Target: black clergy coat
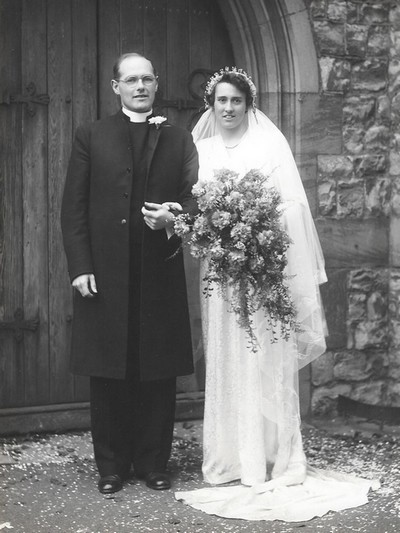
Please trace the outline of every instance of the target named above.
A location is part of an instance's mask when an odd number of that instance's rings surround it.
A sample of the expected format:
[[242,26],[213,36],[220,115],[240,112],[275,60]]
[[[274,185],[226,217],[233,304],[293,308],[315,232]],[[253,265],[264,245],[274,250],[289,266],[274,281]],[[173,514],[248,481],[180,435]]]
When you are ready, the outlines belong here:
[[[74,290],[74,314],[72,331],[71,370],[77,374],[119,379],[126,378],[128,331],[129,275],[130,237],[130,209],[132,185],[132,156],[129,135],[129,124],[120,110],[117,114],[77,129],[67,174],[61,210],[61,223],[70,279],[86,273],[95,273],[98,295],[92,298],[84,298]],[[182,252],[168,259],[179,248],[180,240],[175,236],[168,240],[165,230],[153,231],[144,224],[141,267],[140,348],[140,378],[144,381],[168,378],[193,372],[191,338]],[[192,213],[196,212],[196,204],[190,192],[198,174],[198,157],[190,133],[180,128],[163,123],[158,129],[150,124],[147,148],[147,170],[145,188],[145,200],[151,202],[178,201],[183,207],[184,212]]]

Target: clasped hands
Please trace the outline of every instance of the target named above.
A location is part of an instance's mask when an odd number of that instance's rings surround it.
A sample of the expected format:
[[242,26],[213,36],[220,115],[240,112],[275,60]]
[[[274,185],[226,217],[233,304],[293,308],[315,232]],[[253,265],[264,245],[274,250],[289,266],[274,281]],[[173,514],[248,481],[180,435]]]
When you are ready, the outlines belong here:
[[165,202],[161,204],[157,203],[145,202],[144,206],[142,207],[141,211],[144,216],[144,220],[146,224],[150,229],[154,230],[158,230],[163,229],[172,228],[174,221],[174,216],[171,210],[182,211],[182,207],[179,203],[175,202]]
[[[182,211],[182,206],[176,202],[165,202],[161,204],[157,203],[145,202],[145,203],[141,210],[144,217],[144,221],[149,228],[153,230],[158,230],[165,229],[167,233],[172,231],[174,220],[174,216],[171,210]],[[78,275],[72,282],[72,287],[76,289],[84,298],[92,298],[97,295],[97,288],[94,273]]]

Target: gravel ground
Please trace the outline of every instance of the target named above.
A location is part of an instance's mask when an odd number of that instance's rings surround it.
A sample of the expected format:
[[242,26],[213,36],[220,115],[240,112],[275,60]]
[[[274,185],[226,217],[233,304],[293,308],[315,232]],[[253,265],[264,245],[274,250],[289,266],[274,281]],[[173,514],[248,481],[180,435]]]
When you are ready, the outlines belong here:
[[[137,480],[129,480],[123,490],[111,496],[102,496],[97,489],[98,477],[92,454],[90,433],[44,434],[0,439],[0,531],[15,533],[138,533],[146,532],[175,533],[265,532],[282,533],[298,531],[329,533],[356,532],[387,533],[400,532],[400,428],[385,428],[384,432],[376,425],[353,419],[350,425],[342,421],[303,426],[304,443],[309,462],[313,466],[380,480],[382,488],[370,494],[370,502],[365,506],[323,516],[304,523],[262,522],[249,522],[238,520],[229,520],[207,515],[175,501],[172,491],[153,491]],[[205,486],[201,477],[201,421],[176,423],[173,451],[170,467],[174,490],[188,490]]]

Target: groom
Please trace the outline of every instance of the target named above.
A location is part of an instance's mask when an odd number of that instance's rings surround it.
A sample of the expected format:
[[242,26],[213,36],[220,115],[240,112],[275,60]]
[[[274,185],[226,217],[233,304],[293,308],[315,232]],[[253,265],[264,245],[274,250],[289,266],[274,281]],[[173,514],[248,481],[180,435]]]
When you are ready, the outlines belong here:
[[152,117],[152,108],[158,85],[157,76],[151,62],[141,55],[131,53],[120,56],[114,67],[112,89],[120,98],[122,109],[116,114],[77,129],[66,179],[61,216],[64,245],[72,285],[75,289],[71,363],[72,372],[90,377],[91,426],[95,458],[100,476],[98,487],[101,493],[110,494],[120,490],[133,465],[135,475],[153,489],[169,489],[171,484],[166,469],[171,450],[175,408],[176,376],[193,373],[191,339],[182,253],[174,254],[181,243],[172,232],[174,215],[160,204],[170,201],[181,203],[184,212],[193,213],[197,209],[190,190],[197,179],[198,165],[197,153],[190,134],[184,130],[167,124],[162,117]]

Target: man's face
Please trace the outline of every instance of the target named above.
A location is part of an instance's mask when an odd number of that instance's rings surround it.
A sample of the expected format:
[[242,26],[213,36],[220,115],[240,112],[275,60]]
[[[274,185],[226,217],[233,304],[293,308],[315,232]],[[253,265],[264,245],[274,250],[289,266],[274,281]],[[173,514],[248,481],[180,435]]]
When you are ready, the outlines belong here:
[[112,80],[111,84],[115,93],[120,96],[122,105],[129,110],[139,113],[144,113],[151,110],[155,98],[155,94],[158,86],[151,63],[146,59],[141,57],[131,56],[123,60],[120,66],[120,75],[118,80]]

